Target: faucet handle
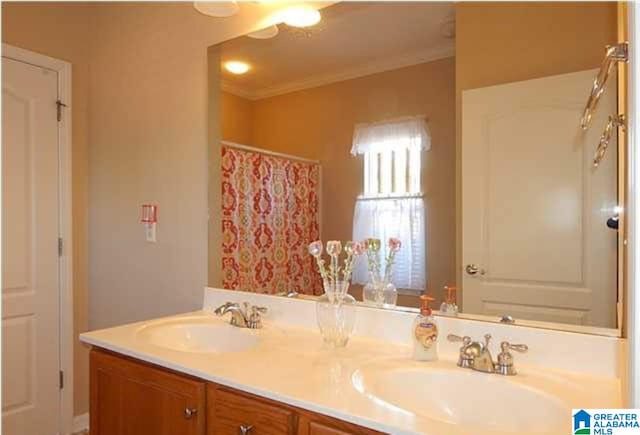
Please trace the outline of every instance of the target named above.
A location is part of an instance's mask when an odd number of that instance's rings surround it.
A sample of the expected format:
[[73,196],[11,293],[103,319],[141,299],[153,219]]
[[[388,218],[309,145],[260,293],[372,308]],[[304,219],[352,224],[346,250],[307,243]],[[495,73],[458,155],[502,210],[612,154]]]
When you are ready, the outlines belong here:
[[453,342],[462,342],[464,346],[465,346],[471,343],[471,338],[468,336],[460,336],[453,334],[448,334],[447,337],[448,341]]
[[514,365],[514,360],[513,356],[510,351],[512,350],[517,352],[524,353],[528,351],[528,346],[524,344],[512,344],[504,340],[501,344],[501,352],[497,358],[497,362],[495,365],[495,371],[500,374],[509,376],[517,374]]
[[501,348],[502,352],[506,352],[510,350],[516,351],[522,353],[526,353],[528,350],[528,346],[525,344],[512,344],[504,340],[501,344]]
[[262,327],[262,314],[264,314],[269,310],[265,307],[251,306],[250,310],[252,310],[248,316],[248,328],[254,329],[258,329]]
[[470,368],[473,364],[474,357],[467,354],[467,350],[470,346],[472,342],[471,337],[467,336],[460,336],[453,334],[448,334],[447,337],[448,341],[453,342],[462,342],[459,352],[459,356],[457,364],[459,367],[466,368]]
[[238,304],[229,301],[218,307],[213,311],[215,315],[219,316],[223,315],[225,309]]

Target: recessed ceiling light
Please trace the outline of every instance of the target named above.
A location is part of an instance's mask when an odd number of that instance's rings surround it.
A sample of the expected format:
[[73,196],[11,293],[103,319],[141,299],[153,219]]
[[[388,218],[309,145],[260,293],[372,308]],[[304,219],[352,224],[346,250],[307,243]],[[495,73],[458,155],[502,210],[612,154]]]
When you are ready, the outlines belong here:
[[234,15],[239,11],[239,7],[236,1],[195,1],[194,4],[194,8],[200,12],[206,15],[214,17],[228,17]]
[[239,61],[229,61],[224,63],[224,66],[226,70],[234,74],[238,74],[238,75],[246,73],[250,68],[249,64]]
[[300,6],[295,6],[287,8],[281,12],[281,19],[286,24],[293,27],[309,27],[315,25],[322,19],[319,11],[309,6],[302,5]]

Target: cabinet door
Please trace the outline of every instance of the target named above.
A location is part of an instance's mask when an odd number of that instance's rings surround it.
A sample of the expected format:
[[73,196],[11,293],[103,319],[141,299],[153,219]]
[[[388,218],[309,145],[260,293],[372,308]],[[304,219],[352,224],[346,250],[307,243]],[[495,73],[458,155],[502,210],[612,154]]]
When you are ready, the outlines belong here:
[[299,419],[298,435],[377,435],[382,433],[359,426],[329,417],[323,415],[312,413],[304,410]]
[[296,418],[295,411],[285,405],[281,405],[275,402],[212,384],[207,384],[207,407],[208,435],[293,435],[295,431]]
[[181,375],[140,362],[99,350],[91,350],[91,396],[90,425],[91,435],[205,435],[205,383],[190,377]]

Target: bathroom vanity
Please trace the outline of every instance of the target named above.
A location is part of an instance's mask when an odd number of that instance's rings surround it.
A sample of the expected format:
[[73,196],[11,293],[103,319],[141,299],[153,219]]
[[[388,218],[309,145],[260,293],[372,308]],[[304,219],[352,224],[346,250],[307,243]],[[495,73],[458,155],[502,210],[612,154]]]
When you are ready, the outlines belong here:
[[91,435],[103,435],[126,433],[163,435],[238,434],[292,434],[305,435],[378,434],[379,432],[319,414],[254,395],[111,352],[95,348],[91,353]]
[[[207,288],[202,311],[83,333],[80,340],[93,346],[91,357],[91,435],[150,434],[420,434],[558,434],[569,424],[572,408],[615,408],[623,406],[621,386],[624,376],[621,365],[625,342],[618,338],[530,328],[436,316],[440,331],[438,362],[422,362],[412,360],[411,329],[414,313],[359,306],[356,329],[346,349],[326,348],[315,324],[314,301]],[[528,344],[529,353],[514,355],[516,376],[477,372],[457,365],[461,344],[444,340],[449,333],[479,339],[490,333],[497,343],[489,344],[495,361],[500,341]],[[260,330],[231,326],[229,318],[215,315],[214,310],[228,302],[245,302],[267,308]]]

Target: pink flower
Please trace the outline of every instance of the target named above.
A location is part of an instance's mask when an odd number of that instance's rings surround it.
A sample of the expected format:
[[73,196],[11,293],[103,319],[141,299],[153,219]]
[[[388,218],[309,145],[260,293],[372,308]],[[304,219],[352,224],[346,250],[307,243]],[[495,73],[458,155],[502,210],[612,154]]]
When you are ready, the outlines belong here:
[[379,239],[369,238],[370,239],[366,239],[363,243],[365,248],[374,252],[380,251],[379,250],[381,246],[381,243]]
[[346,248],[345,246],[345,251],[349,252],[351,250],[351,254],[356,256],[356,257],[360,255],[364,252],[364,247],[362,243],[356,242],[348,242]]
[[318,257],[322,254],[323,248],[322,242],[319,240],[313,242],[308,245],[308,252],[313,256],[317,258]]
[[350,255],[353,254],[353,246],[354,242],[352,241],[347,241],[346,243],[345,241],[344,251],[348,254]]
[[395,238],[389,238],[388,243],[389,249],[393,252],[397,252],[401,247],[401,242],[399,239]]
[[332,256],[337,257],[340,253],[342,250],[342,246],[340,241],[334,241],[336,240],[332,241],[328,241],[326,245],[327,253]]

